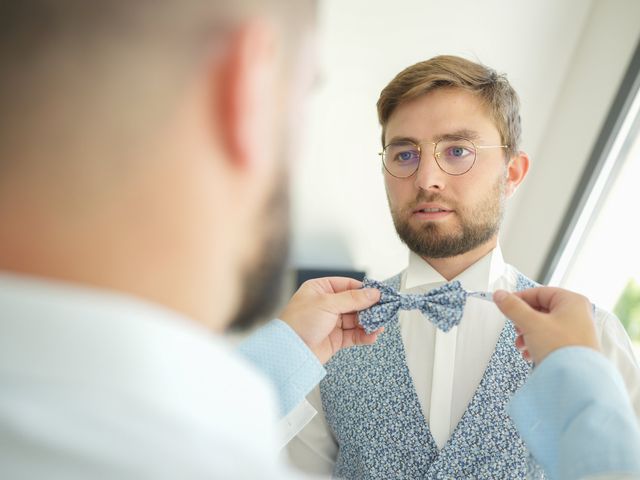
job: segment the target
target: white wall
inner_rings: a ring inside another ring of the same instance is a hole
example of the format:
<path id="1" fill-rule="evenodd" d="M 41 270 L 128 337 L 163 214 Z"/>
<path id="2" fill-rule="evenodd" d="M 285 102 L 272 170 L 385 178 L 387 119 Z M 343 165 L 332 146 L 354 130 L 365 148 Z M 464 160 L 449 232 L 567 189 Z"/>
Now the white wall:
<path id="1" fill-rule="evenodd" d="M 640 38 L 640 2 L 631 0 L 601 0 L 595 1 L 567 70 L 567 74 L 553 108 L 534 162 L 534 167 L 503 229 L 502 242 L 505 254 L 514 261 L 523 272 L 535 276 L 540 270 L 556 233 L 561 224 L 585 165 L 596 141 L 632 55 Z"/>
<path id="2" fill-rule="evenodd" d="M 407 250 L 396 237 L 387 206 L 380 167 L 380 132 L 374 107 L 380 91 L 397 72 L 411 64 L 438 54 L 456 54 L 478 60 L 506 73 L 521 97 L 524 132 L 523 146 L 535 161 L 528 183 L 515 197 L 511 207 L 518 211 L 507 216 L 502 242 L 508 259 L 528 274 L 535 274 L 543 259 L 555 225 L 551 217 L 557 213 L 559 219 L 570 196 L 571 173 L 578 175 L 593 140 L 640 31 L 640 3 L 633 0 L 522 0 L 450 1 L 398 0 L 394 1 L 326 0 L 321 3 L 321 64 L 323 81 L 313 98 L 306 147 L 293 172 L 293 265 L 311 267 L 352 267 L 365 270 L 376 278 L 386 277 L 405 267 Z M 581 147 L 570 153 L 567 148 L 556 151 L 566 137 L 564 129 L 580 134 Z"/>

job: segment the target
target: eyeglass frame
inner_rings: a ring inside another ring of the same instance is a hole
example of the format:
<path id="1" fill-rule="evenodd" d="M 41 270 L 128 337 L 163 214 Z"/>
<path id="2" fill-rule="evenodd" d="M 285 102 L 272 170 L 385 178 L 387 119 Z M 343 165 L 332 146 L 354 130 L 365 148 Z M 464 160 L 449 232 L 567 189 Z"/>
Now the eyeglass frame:
<path id="1" fill-rule="evenodd" d="M 462 136 L 454 136 L 449 138 L 443 138 L 435 142 L 421 142 L 417 143 L 414 141 L 409 139 L 397 140 L 388 144 L 383 147 L 383 151 L 378 153 L 381 158 L 383 165 L 383 167 L 392 177 L 402 179 L 409 178 L 415 174 L 419 169 L 422 159 L 422 143 L 426 143 L 434 145 L 433 152 L 434 159 L 439 168 L 445 173 L 452 176 L 460 176 L 469 172 L 475 164 L 477 159 L 477 149 L 498 148 L 509 148 L 509 145 L 478 145 L 470 139 Z M 442 153 L 437 151 L 438 144 L 444 141 L 451 141 L 452 139 L 469 141 L 474 148 L 474 158 L 469 168 L 465 172 L 454 174 L 448 172 L 442 167 L 438 161 L 438 157 Z M 417 147 L 419 154 L 419 159 L 415 170 L 410 174 L 404 177 L 400 177 L 391 173 L 384 160 L 385 150 L 392 144 L 401 142 L 410 143 Z"/>

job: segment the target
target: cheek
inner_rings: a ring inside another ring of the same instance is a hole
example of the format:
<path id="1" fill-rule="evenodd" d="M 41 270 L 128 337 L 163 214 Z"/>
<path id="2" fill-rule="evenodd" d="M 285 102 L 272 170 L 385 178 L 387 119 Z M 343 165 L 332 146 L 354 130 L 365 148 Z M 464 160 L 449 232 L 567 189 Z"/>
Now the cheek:
<path id="1" fill-rule="evenodd" d="M 467 209 L 473 209 L 480 205 L 485 204 L 489 199 L 496 195 L 496 190 L 500 181 L 504 181 L 502 174 L 497 174 L 491 171 L 491 175 L 477 175 L 473 177 L 465 178 L 464 181 L 456 184 L 449 190 L 459 204 Z"/>
<path id="2" fill-rule="evenodd" d="M 465 210 L 472 209 L 482 200 L 484 191 L 489 187 L 485 186 L 484 180 L 476 179 L 458 178 L 457 181 L 453 181 L 447 185 L 447 188 L 444 193 L 444 198 L 452 201 L 457 207 Z"/>
<path id="3" fill-rule="evenodd" d="M 394 204 L 401 203 L 410 198 L 415 198 L 415 194 L 413 191 L 413 184 L 410 180 L 402 179 L 397 179 L 385 173 L 385 187 L 389 200 Z"/>

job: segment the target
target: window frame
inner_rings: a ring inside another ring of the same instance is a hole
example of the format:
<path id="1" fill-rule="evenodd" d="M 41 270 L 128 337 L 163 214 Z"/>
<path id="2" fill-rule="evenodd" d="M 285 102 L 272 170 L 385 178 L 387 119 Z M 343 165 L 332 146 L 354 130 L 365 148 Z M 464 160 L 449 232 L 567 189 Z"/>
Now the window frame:
<path id="1" fill-rule="evenodd" d="M 615 180 L 623 163 L 621 154 L 629 136 L 640 122 L 640 40 L 632 56 L 620 86 L 570 202 L 538 275 L 538 281 L 543 284 L 559 285 L 566 274 L 576 253 L 594 221 L 612 184 Z"/>

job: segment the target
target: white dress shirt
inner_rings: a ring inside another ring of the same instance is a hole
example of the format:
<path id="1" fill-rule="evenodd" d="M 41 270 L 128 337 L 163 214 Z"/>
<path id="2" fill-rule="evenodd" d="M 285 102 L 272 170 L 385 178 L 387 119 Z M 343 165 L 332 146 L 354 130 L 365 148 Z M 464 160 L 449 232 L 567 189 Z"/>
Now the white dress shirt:
<path id="1" fill-rule="evenodd" d="M 438 448 L 442 448 L 458 424 L 479 385 L 506 319 L 493 303 L 469 297 L 460 325 L 446 333 L 438 329 L 418 311 L 400 311 L 399 322 L 409 371 L 424 415 Z M 329 428 L 323 413 L 319 390 L 317 387 L 306 399 L 317 413 L 312 419 L 306 418 L 307 425 L 299 424 L 300 433 L 287 445 L 287 454 L 293 464 L 306 471 L 326 474 L 331 473 L 337 456 L 338 446 Z M 636 413 L 640 418 L 640 367 L 635 358 L 629 338 L 617 318 L 608 312 L 601 311 L 594 320 L 604 353 L 616 366 L 622 375 L 631 398 Z M 456 277 L 467 291 L 494 291 L 498 289 L 514 291 L 517 280 L 517 271 L 503 260 L 501 251 L 498 247 Z M 425 292 L 445 283 L 445 279 L 416 254 L 411 253 L 408 267 L 401 276 L 401 292 Z"/>
<path id="2" fill-rule="evenodd" d="M 215 336 L 195 322 L 163 308 L 123 295 L 0 273 L 0 478 L 7 479 L 236 479 L 284 479 L 292 476 L 278 460 L 276 420 L 276 404 L 271 386 L 221 338 Z"/>

